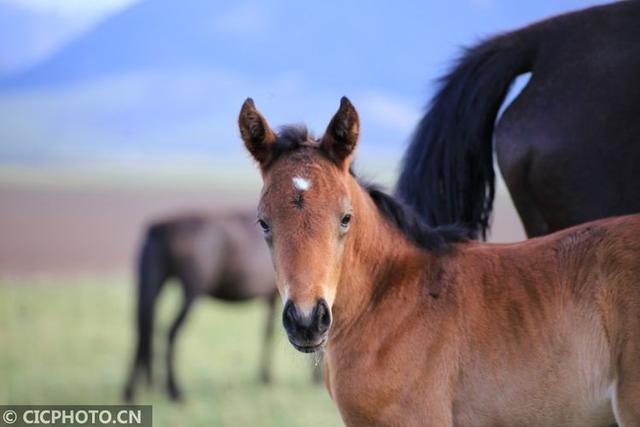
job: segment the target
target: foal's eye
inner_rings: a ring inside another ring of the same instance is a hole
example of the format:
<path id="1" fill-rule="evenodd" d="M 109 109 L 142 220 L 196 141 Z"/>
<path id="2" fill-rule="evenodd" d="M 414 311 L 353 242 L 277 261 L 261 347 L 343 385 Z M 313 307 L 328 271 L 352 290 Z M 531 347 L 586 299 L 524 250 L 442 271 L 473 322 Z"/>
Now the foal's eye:
<path id="1" fill-rule="evenodd" d="M 343 229 L 349 228 L 348 227 L 351 220 L 352 216 L 351 214 L 345 214 L 341 219 L 340 224 Z"/>
<path id="2" fill-rule="evenodd" d="M 270 232 L 270 226 L 264 220 L 260 219 L 258 219 L 258 223 L 262 230 L 265 234 Z"/>

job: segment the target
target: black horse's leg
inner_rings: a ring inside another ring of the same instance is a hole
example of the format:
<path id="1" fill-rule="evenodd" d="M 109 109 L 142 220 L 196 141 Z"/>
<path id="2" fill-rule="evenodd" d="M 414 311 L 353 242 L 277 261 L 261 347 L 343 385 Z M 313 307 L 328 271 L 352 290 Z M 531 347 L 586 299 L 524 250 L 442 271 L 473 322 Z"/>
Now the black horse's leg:
<path id="1" fill-rule="evenodd" d="M 261 365 L 261 378 L 264 383 L 269 383 L 271 380 L 271 363 L 273 347 L 273 342 L 274 322 L 276 309 L 277 293 L 273 293 L 267 300 L 267 305 L 268 307 L 267 312 L 265 334 L 264 336 Z"/>
<path id="2" fill-rule="evenodd" d="M 168 390 L 171 399 L 175 401 L 181 399 L 182 393 L 177 383 L 175 376 L 174 363 L 175 365 L 175 342 L 177 335 L 185 320 L 191 308 L 196 297 L 196 294 L 194 293 L 185 286 L 183 302 L 178 314 L 171 327 L 168 336 L 167 360 Z"/>

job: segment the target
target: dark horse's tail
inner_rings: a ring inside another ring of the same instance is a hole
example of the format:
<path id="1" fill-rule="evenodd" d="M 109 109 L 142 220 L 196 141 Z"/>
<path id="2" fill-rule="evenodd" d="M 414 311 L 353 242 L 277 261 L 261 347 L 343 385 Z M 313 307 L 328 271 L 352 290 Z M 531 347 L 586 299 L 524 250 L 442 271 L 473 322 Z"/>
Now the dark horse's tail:
<path id="1" fill-rule="evenodd" d="M 493 166 L 492 134 L 498 110 L 514 78 L 531 69 L 536 48 L 523 31 L 519 31 L 490 39 L 466 50 L 451 71 L 441 79 L 440 86 L 427 112 L 421 120 L 404 157 L 402 171 L 396 187 L 396 194 L 406 203 L 414 207 L 423 218 L 432 226 L 456 224 L 467 227 L 471 237 L 486 237 L 495 191 L 495 177 Z"/>
<path id="2" fill-rule="evenodd" d="M 138 266 L 138 289 L 136 313 L 137 345 L 132 368 L 124 393 L 124 398 L 127 402 L 132 400 L 136 381 L 140 370 L 144 371 L 148 382 L 151 382 L 152 374 L 152 342 L 155 301 L 161 287 L 168 277 L 166 257 L 165 227 L 161 224 L 153 224 L 148 229 L 139 255 Z"/>

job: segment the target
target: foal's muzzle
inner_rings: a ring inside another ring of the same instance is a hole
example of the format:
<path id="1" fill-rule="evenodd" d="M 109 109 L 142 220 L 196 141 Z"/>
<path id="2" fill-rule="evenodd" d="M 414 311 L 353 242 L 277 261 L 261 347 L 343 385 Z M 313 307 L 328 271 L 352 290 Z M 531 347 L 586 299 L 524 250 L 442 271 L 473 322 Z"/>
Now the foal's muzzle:
<path id="1" fill-rule="evenodd" d="M 294 347 L 301 352 L 310 353 L 319 350 L 326 341 L 326 336 L 332 320 L 330 308 L 324 299 L 319 299 L 310 314 L 306 315 L 299 310 L 291 300 L 286 301 L 283 311 L 283 324 L 288 336 L 289 340 Z"/>

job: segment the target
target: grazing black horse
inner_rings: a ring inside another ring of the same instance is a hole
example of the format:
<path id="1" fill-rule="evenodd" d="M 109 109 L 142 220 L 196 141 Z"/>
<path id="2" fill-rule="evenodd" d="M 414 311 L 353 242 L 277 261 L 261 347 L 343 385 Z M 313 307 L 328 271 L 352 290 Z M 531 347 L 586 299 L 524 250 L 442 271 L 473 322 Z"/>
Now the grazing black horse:
<path id="1" fill-rule="evenodd" d="M 139 373 L 143 370 L 150 382 L 152 374 L 152 339 L 155 301 L 164 283 L 171 278 L 177 278 L 182 285 L 183 301 L 180 310 L 169 331 L 166 363 L 168 372 L 168 391 L 172 399 L 180 399 L 181 392 L 176 381 L 174 369 L 174 345 L 178 332 L 197 297 L 207 295 L 223 301 L 233 302 L 261 298 L 267 302 L 268 308 L 261 364 L 261 374 L 263 381 L 268 382 L 270 378 L 270 360 L 274 318 L 277 294 L 273 269 L 261 232 L 257 229 L 255 213 L 251 211 L 230 213 L 207 216 L 184 216 L 151 225 L 148 229 L 141 250 L 138 267 L 137 346 L 131 371 L 124 393 L 124 399 L 129 402 L 133 399 L 135 386 Z"/>
<path id="2" fill-rule="evenodd" d="M 640 1 L 634 0 L 596 7 L 552 18 L 513 32 L 494 37 L 467 50 L 451 71 L 445 76 L 426 114 L 421 120 L 406 153 L 396 191 L 399 197 L 417 209 L 427 222 L 434 226 L 456 223 L 466 225 L 473 237 L 486 237 L 494 198 L 493 137 L 498 163 L 528 236 L 539 236 L 570 226 L 603 217 L 640 212 Z M 494 126 L 499 109 L 514 78 L 531 71 L 531 80 Z"/>

